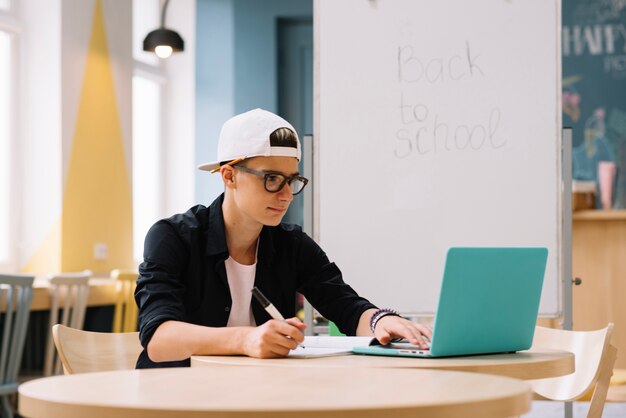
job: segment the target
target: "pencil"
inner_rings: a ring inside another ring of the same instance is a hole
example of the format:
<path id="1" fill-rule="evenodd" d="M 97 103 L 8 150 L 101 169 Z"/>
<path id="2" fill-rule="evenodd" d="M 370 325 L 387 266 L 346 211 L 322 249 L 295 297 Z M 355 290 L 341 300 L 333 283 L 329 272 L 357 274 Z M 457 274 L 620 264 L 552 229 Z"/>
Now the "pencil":
<path id="1" fill-rule="evenodd" d="M 217 167 L 210 171 L 210 173 L 214 173 L 220 170 L 222 166 L 227 165 L 231 166 L 238 163 L 239 162 L 243 161 L 246 157 L 240 157 L 238 158 L 233 160 L 227 163 Z"/>

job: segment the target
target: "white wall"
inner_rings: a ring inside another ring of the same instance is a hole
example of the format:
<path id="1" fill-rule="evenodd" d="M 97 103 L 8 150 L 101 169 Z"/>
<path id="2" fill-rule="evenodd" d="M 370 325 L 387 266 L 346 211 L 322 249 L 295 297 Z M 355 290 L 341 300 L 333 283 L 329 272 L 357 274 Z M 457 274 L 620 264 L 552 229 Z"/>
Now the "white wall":
<path id="1" fill-rule="evenodd" d="M 18 265 L 24 265 L 60 220 L 62 199 L 61 116 L 61 0 L 40 1 L 36 0 L 21 0 L 19 14 L 22 24 L 21 43 L 20 116 L 20 138 L 18 151 L 20 155 L 20 187 L 22 194 L 19 207 L 20 219 L 18 235 Z"/>
<path id="2" fill-rule="evenodd" d="M 165 167 L 163 216 L 169 216 L 174 213 L 184 212 L 194 204 L 195 155 L 195 63 L 196 4 L 195 0 L 178 0 L 169 4 L 167 12 L 166 26 L 178 32 L 185 42 L 185 50 L 181 53 L 174 53 L 166 62 L 166 71 L 167 81 L 165 89 L 165 136 L 164 163 Z"/>
<path id="3" fill-rule="evenodd" d="M 19 145 L 19 189 L 22 193 L 15 210 L 20 214 L 16 235 L 19 239 L 17 270 L 33 263 L 33 259 L 43 260 L 47 271 L 60 270 L 62 245 L 61 230 L 64 187 L 83 85 L 87 52 L 91 37 L 96 0 L 19 0 L 18 16 L 22 25 L 20 50 Z M 183 53 L 173 55 L 165 64 L 168 79 L 165 91 L 166 103 L 164 127 L 164 147 L 163 216 L 186 210 L 194 202 L 195 76 L 195 0 L 177 0 L 168 6 L 167 25 L 179 32 L 185 41 L 186 47 Z M 114 84 L 116 101 L 125 154 L 129 174 L 132 166 L 132 92 L 131 83 L 133 70 L 132 49 L 132 5 L 130 1 L 102 0 L 108 51 Z"/>
<path id="4" fill-rule="evenodd" d="M 196 88 L 196 134 L 195 161 L 196 165 L 216 160 L 217 143 L 222 123 L 234 114 L 235 89 L 234 62 L 235 49 L 234 10 L 233 0 L 197 0 L 197 23 Z M 195 170 L 195 201 L 207 205 L 223 191 L 223 186 L 217 177 L 206 172 Z"/>
<path id="5" fill-rule="evenodd" d="M 197 0 L 197 36 L 196 75 L 197 79 L 196 94 L 196 164 L 215 160 L 218 139 L 222 124 L 229 118 L 238 113 L 259 107 L 272 111 L 278 111 L 276 22 L 278 18 L 312 17 L 312 2 L 308 0 Z M 196 172 L 195 198 L 198 203 L 208 204 L 224 190 L 219 176 L 203 172 Z"/>

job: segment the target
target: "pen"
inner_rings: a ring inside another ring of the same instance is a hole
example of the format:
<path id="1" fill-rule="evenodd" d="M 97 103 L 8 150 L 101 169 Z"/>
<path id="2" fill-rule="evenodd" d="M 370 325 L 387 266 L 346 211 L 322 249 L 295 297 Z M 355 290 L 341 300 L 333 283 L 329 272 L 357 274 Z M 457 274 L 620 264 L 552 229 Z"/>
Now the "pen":
<path id="1" fill-rule="evenodd" d="M 226 165 L 232 166 L 244 160 L 246 158 L 244 157 L 240 157 L 227 163 Z M 220 170 L 222 166 L 219 166 L 210 171 L 210 173 L 214 173 Z"/>
<path id="2" fill-rule="evenodd" d="M 285 319 L 282 315 L 276 308 L 265 296 L 255 285 L 251 291 L 256 300 L 258 301 L 265 310 L 273 319 L 280 320 L 284 321 Z M 297 345 L 303 348 L 305 347 L 300 344 Z"/>

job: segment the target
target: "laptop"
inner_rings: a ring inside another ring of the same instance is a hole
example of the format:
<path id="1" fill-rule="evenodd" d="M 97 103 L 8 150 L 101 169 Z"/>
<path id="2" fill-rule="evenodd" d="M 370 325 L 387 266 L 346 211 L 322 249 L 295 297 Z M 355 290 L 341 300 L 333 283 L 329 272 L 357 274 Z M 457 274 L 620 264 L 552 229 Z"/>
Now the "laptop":
<path id="1" fill-rule="evenodd" d="M 425 350 L 407 343 L 394 343 L 383 346 L 354 347 L 353 353 L 357 354 L 412 357 L 442 357 L 514 352 L 530 348 L 534 334 L 548 253 L 547 248 L 527 247 L 501 248 L 466 248 L 457 247 L 448 249 L 438 305 L 433 328 L 433 334 L 429 349 Z"/>

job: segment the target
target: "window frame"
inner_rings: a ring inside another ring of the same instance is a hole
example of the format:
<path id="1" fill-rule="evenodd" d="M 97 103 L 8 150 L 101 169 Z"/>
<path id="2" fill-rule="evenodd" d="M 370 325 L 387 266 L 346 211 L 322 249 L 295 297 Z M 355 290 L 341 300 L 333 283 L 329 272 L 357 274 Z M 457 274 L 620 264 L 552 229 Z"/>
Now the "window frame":
<path id="1" fill-rule="evenodd" d="M 156 64 L 151 64 L 134 56 L 133 53 L 133 73 L 132 78 L 139 77 L 155 83 L 159 86 L 159 102 L 158 117 L 159 123 L 158 130 L 159 134 L 158 143 L 159 151 L 157 164 L 161 167 L 165 167 L 165 158 L 166 124 L 165 110 L 167 106 L 166 102 L 167 98 L 166 92 L 167 78 L 163 60 L 159 59 L 154 61 Z M 164 170 L 159 170 L 159 177 L 155 179 L 158 185 L 157 190 L 161 190 L 157 198 L 158 206 L 156 212 L 160 218 L 164 216 L 166 193 L 162 186 L 165 184 L 165 175 Z M 144 237 L 136 237 L 134 232 L 135 216 L 136 211 L 134 201 L 135 188 L 140 186 L 135 184 L 133 170 L 131 170 L 131 182 L 133 193 L 133 203 L 132 207 L 133 219 L 133 259 L 136 264 L 143 262 L 143 257 L 135 258 L 135 248 L 136 240 L 143 242 Z M 159 13 L 156 15 L 160 15 L 161 5 L 161 1 L 158 1 Z M 133 39 L 133 42 L 141 42 L 143 39 Z M 134 126 L 136 116 L 132 115 L 133 124 Z M 134 165 L 135 156 L 133 152 L 132 160 Z M 136 97 L 132 97 L 133 103 Z M 158 27 L 157 22 L 154 27 Z"/>
<path id="2" fill-rule="evenodd" d="M 158 87 L 159 91 L 159 99 L 158 118 L 159 122 L 158 131 L 158 147 L 159 149 L 157 162 L 158 166 L 163 167 L 165 162 L 164 154 L 165 132 L 164 113 L 165 105 L 165 89 L 166 79 L 156 70 L 147 70 L 143 67 L 147 65 L 141 62 L 135 61 L 135 68 L 133 72 L 133 81 L 135 77 L 142 78 L 155 83 Z M 157 207 L 156 212 L 159 218 L 163 217 L 165 202 L 165 193 L 162 186 L 165 179 L 164 170 L 160 170 L 158 176 L 154 181 L 159 185 L 156 189 L 160 191 L 157 197 Z M 142 186 L 135 184 L 133 170 L 131 170 L 131 179 L 133 194 L 133 259 L 136 264 L 143 262 L 143 257 L 135 258 L 135 248 L 136 240 L 140 240 L 142 244 L 145 237 L 135 236 L 134 229 L 136 209 L 134 203 L 135 188 Z M 135 164 L 134 160 L 136 157 L 133 151 L 133 165 Z M 133 114 L 133 125 L 135 122 L 135 117 Z M 136 99 L 133 95 L 133 101 Z"/>
<path id="3" fill-rule="evenodd" d="M 8 34 L 10 38 L 9 97 L 9 111 L 8 120 L 13 121 L 9 125 L 9 150 L 7 162 L 9 176 L 8 191 L 8 233 L 7 237 L 8 243 L 8 251 L 7 260 L 0 259 L 0 270 L 16 273 L 19 269 L 18 259 L 20 255 L 19 250 L 21 246 L 19 239 L 19 228 L 22 222 L 20 209 L 22 198 L 21 176 L 20 167 L 21 153 L 19 140 L 20 126 L 19 96 L 20 92 L 20 35 L 21 31 L 16 12 L 17 0 L 11 0 L 10 10 L 0 10 L 0 31 Z"/>
<path id="4" fill-rule="evenodd" d="M 164 167 L 164 157 L 166 134 L 165 116 L 166 102 L 166 88 L 167 78 L 162 60 L 156 60 L 154 65 L 136 58 L 133 47 L 132 61 L 133 59 L 133 69 L 132 80 L 136 77 L 143 78 L 156 83 L 159 87 L 159 105 L 158 116 L 159 124 L 158 129 L 159 133 L 158 144 L 159 150 L 157 163 L 160 167 Z M 132 166 L 131 167 L 130 176 L 131 180 L 132 200 L 132 220 L 133 218 L 132 237 L 133 259 L 136 264 L 142 263 L 143 259 L 141 254 L 139 259 L 135 258 L 135 248 L 136 240 L 140 240 L 142 244 L 145 237 L 135 237 L 135 217 L 136 209 L 134 203 L 134 198 L 136 187 L 142 187 L 135 184 Z M 157 197 L 158 206 L 156 212 L 159 217 L 163 217 L 165 202 L 165 192 L 162 187 L 165 182 L 165 175 L 163 170 L 159 170 L 159 176 L 155 180 L 159 186 L 156 189 L 161 191 Z M 160 0 L 156 2 L 158 9 L 156 16 L 160 16 L 162 4 Z M 135 39 L 135 32 L 133 27 L 133 43 L 142 42 L 143 39 Z M 137 1 L 133 0 L 133 13 L 139 12 L 136 6 Z M 133 151 L 131 160 L 134 167 L 135 156 Z M 131 116 L 133 127 L 135 122 L 135 114 Z M 133 95 L 132 100 L 134 104 L 135 97 Z M 155 22 L 155 29 L 159 23 Z M 133 25 L 136 23 L 133 17 Z M 137 35 L 141 37 L 147 34 Z M 135 147 L 131 145 L 131 150 Z M 131 89 L 133 89 L 131 80 Z"/>

